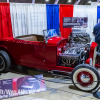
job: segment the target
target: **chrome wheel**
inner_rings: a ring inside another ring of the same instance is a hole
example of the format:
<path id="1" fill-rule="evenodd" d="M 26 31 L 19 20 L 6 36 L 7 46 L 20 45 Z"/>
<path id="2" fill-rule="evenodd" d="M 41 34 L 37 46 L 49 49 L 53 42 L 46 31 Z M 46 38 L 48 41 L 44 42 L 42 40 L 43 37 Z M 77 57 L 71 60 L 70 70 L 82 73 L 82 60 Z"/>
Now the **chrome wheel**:
<path id="1" fill-rule="evenodd" d="M 90 81 L 90 77 L 88 75 L 82 74 L 80 77 L 82 81 L 82 82 L 86 83 Z"/>

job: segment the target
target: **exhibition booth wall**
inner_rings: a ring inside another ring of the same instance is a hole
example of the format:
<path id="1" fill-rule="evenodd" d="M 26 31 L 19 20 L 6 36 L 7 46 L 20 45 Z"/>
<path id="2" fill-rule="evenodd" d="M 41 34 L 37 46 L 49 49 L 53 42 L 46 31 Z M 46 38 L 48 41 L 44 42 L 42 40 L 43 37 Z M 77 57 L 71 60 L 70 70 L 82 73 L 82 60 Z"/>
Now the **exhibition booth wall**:
<path id="1" fill-rule="evenodd" d="M 96 25 L 97 21 L 97 6 L 93 6 L 81 5 L 73 5 L 75 6 L 71 5 L 60 5 L 60 28 L 62 36 L 67 38 L 69 36 L 71 29 L 69 28 L 63 28 L 63 17 L 87 17 L 88 19 L 88 21 L 87 25 L 88 25 L 86 29 L 86 32 L 89 33 L 92 40 L 93 41 L 94 41 L 94 37 L 92 31 L 93 31 L 93 27 Z"/>
<path id="2" fill-rule="evenodd" d="M 94 38 L 92 33 L 93 29 L 93 28 L 97 23 L 97 21 L 100 17 L 100 7 L 98 6 L 79 5 L 68 5 L 62 4 L 58 5 L 48 4 L 35 4 L 17 3 L 0 3 L 0 30 L 1 28 L 0 34 L 0 38 L 11 37 L 13 32 L 13 37 L 30 34 L 36 34 L 43 35 L 43 30 L 48 29 L 52 29 L 54 28 L 59 29 L 60 27 L 61 36 L 67 38 L 68 38 L 69 35 L 71 31 L 71 28 L 63 28 L 63 17 L 87 17 L 88 19 L 88 26 L 86 29 L 87 33 L 89 33 L 92 39 L 93 42 L 94 40 Z"/>

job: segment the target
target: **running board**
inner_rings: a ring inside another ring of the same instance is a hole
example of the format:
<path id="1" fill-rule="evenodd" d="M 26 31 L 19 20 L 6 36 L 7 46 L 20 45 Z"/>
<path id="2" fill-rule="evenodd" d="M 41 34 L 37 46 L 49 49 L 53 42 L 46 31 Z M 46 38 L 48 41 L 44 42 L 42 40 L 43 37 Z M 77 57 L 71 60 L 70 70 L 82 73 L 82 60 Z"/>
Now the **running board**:
<path id="1" fill-rule="evenodd" d="M 57 76 L 69 78 L 71 78 L 71 74 L 72 72 L 61 71 L 57 70 L 52 70 L 51 73 L 52 75 Z"/>

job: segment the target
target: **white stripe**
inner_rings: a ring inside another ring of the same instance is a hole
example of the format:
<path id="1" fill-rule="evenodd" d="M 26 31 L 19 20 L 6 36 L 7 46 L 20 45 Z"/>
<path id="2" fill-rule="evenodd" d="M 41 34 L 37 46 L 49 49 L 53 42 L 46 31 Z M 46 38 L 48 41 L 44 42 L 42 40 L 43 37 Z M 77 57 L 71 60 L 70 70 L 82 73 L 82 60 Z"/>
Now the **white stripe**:
<path id="1" fill-rule="evenodd" d="M 28 34 L 36 34 L 43 35 L 43 30 L 47 29 L 47 23 L 46 8 L 46 4 L 30 4 L 20 3 L 22 4 L 15 3 L 17 4 L 10 3 L 11 18 L 12 24 L 13 35 L 14 37 Z"/>

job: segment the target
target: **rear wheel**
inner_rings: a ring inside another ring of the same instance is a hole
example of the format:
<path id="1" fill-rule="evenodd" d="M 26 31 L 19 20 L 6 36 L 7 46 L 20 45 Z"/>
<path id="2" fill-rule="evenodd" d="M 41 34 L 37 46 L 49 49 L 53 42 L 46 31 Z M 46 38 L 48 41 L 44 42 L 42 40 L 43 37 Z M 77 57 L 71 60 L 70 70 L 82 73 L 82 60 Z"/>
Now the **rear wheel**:
<path id="1" fill-rule="evenodd" d="M 11 61 L 9 56 L 6 52 L 1 50 L 0 53 L 0 72 L 4 72 L 8 71 L 11 65 Z"/>
<path id="2" fill-rule="evenodd" d="M 72 73 L 72 81 L 75 86 L 79 89 L 85 91 L 91 91 L 95 89 L 99 86 L 99 81 L 100 79 L 99 74 L 96 68 L 93 67 L 87 64 L 83 64 L 76 66 Z"/>

